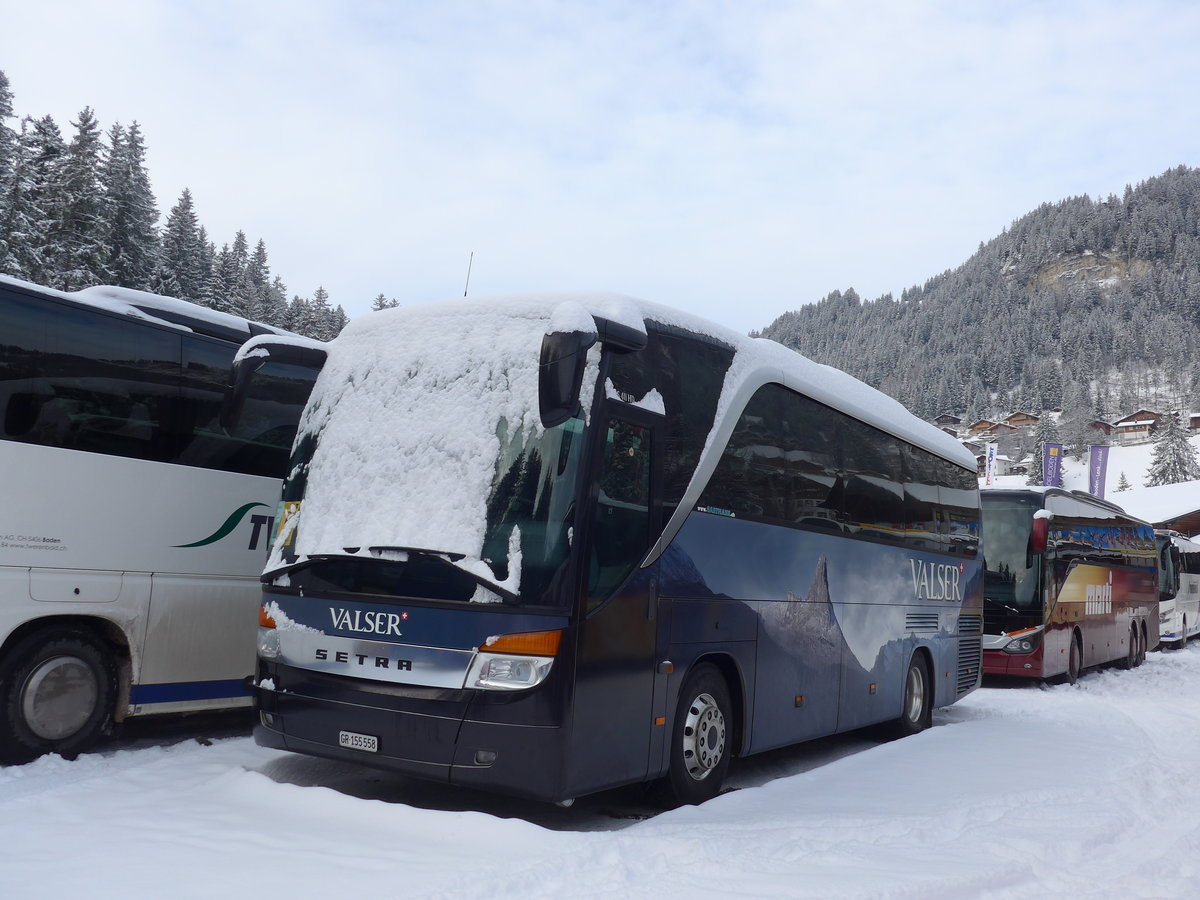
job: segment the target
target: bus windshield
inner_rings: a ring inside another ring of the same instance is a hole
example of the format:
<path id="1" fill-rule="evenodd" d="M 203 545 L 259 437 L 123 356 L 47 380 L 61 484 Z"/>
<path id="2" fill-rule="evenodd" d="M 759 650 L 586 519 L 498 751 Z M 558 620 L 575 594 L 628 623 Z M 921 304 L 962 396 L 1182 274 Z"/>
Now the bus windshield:
<path id="1" fill-rule="evenodd" d="M 992 497 L 985 492 L 982 497 L 983 513 L 983 544 L 986 562 L 985 585 L 985 602 L 988 613 L 1006 613 L 1024 616 L 1035 614 L 1040 619 L 1042 606 L 1038 587 L 1039 557 L 1030 552 L 1030 538 L 1034 513 L 1040 508 L 1036 498 Z"/>
<path id="2" fill-rule="evenodd" d="M 545 319 L 492 309 L 471 315 L 408 317 L 394 324 L 382 312 L 356 331 L 327 359 L 302 422 L 283 496 L 286 525 L 282 527 L 267 572 L 288 567 L 287 584 L 356 593 L 440 600 L 545 604 L 553 581 L 568 559 L 585 424 L 581 415 L 548 429 L 538 419 L 537 366 Z"/>

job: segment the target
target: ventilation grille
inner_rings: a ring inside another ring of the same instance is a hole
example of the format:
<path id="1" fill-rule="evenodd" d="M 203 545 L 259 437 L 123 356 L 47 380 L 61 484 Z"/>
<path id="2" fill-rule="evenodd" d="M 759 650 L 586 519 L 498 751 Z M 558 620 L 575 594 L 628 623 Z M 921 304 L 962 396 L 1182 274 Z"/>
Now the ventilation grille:
<path id="1" fill-rule="evenodd" d="M 939 629 L 939 616 L 937 612 L 931 613 L 910 613 L 906 614 L 906 629 L 911 632 L 937 632 Z"/>
<path id="2" fill-rule="evenodd" d="M 957 694 L 960 695 L 973 689 L 978 685 L 982 667 L 982 651 L 981 640 L 983 621 L 981 616 L 965 615 L 960 617 L 959 626 L 958 673 L 957 684 Z"/>

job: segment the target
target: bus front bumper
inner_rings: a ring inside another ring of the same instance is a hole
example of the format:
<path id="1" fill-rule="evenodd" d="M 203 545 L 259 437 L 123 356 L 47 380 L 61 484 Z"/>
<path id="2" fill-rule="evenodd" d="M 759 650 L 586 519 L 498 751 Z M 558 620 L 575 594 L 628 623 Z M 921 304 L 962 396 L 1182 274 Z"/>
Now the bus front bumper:
<path id="1" fill-rule="evenodd" d="M 385 769 L 422 779 L 552 802 L 563 800 L 558 758 L 560 727 L 540 725 L 514 725 L 472 720 L 468 699 L 414 702 L 364 691 L 347 691 L 336 698 L 319 696 L 291 687 L 282 691 L 259 688 L 256 697 L 259 721 L 254 730 L 255 741 L 262 746 Z M 374 743 L 375 750 L 355 749 L 347 744 L 362 746 Z"/>
<path id="2" fill-rule="evenodd" d="M 983 650 L 983 670 L 985 675 L 995 675 L 1015 677 L 1042 678 L 1044 669 L 1042 647 L 1040 646 L 1030 653 L 1018 654 L 1011 653 L 1001 650 Z"/>

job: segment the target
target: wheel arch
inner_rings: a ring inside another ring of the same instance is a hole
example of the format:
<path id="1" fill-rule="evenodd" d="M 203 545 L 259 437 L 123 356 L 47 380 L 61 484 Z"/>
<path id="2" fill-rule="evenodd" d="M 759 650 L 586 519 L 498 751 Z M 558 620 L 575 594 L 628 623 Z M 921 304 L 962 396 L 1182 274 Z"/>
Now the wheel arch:
<path id="1" fill-rule="evenodd" d="M 114 720 L 120 722 L 125 718 L 128 710 L 132 678 L 131 646 L 128 635 L 118 624 L 99 616 L 72 615 L 50 615 L 29 620 L 20 624 L 7 635 L 0 647 L 0 659 L 4 658 L 20 643 L 31 635 L 44 631 L 81 632 L 100 641 L 111 654 L 117 675 L 117 691 L 114 707 Z"/>
<path id="2" fill-rule="evenodd" d="M 934 654 L 932 648 L 925 644 L 918 644 L 913 650 L 909 660 L 919 657 L 924 661 L 928 683 L 927 687 L 929 711 L 938 706 L 938 688 L 941 681 L 937 678 Z"/>
<path id="3" fill-rule="evenodd" d="M 706 663 L 715 667 L 724 679 L 730 695 L 730 701 L 733 706 L 732 715 L 733 735 L 729 745 L 737 756 L 743 755 L 749 737 L 747 695 L 745 683 L 741 669 L 736 660 L 729 654 L 718 651 L 713 651 L 698 656 L 680 676 L 680 690 L 687 679 L 696 668 Z"/>

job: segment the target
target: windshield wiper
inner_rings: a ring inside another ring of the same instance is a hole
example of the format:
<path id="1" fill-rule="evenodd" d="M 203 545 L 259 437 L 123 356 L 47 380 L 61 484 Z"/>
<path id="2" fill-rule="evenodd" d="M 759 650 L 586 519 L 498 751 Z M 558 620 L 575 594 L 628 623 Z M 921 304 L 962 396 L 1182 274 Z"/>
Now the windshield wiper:
<path id="1" fill-rule="evenodd" d="M 385 559 L 387 553 L 404 553 L 410 558 L 415 558 L 447 566 L 467 576 L 478 585 L 495 594 L 508 604 L 516 604 L 520 602 L 520 596 L 497 582 L 458 564 L 466 558 L 465 554 L 398 546 L 372 546 L 367 548 L 370 553 L 378 558 Z"/>

